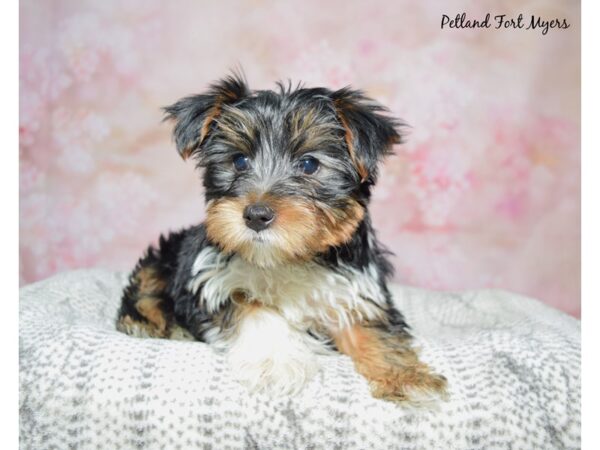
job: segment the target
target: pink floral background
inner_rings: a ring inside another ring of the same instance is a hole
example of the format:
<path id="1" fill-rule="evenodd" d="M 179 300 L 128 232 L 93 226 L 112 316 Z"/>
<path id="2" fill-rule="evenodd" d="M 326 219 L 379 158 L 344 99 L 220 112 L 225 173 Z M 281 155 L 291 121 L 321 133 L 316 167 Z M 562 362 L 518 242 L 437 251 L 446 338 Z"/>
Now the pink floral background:
<path id="1" fill-rule="evenodd" d="M 242 66 L 252 88 L 271 88 L 275 80 L 286 79 L 336 88 L 349 84 L 364 89 L 412 126 L 408 140 L 386 164 L 371 207 L 381 240 L 395 252 L 396 279 L 403 283 L 437 289 L 498 287 L 530 295 L 578 317 L 580 311 L 580 9 L 576 1 L 324 1 L 320 0 L 286 1 L 22 0 L 20 23 L 20 269 L 22 285 L 68 269 L 98 266 L 129 271 L 148 243 L 155 241 L 159 233 L 200 222 L 204 217 L 201 186 L 192 164 L 182 162 L 170 141 L 170 126 L 161 123 L 161 107 L 185 95 L 199 92 L 233 67 Z M 568 30 L 482 30 L 440 29 L 442 13 L 453 16 L 464 11 L 472 18 L 483 18 L 486 13 L 564 18 L 572 25 Z"/>

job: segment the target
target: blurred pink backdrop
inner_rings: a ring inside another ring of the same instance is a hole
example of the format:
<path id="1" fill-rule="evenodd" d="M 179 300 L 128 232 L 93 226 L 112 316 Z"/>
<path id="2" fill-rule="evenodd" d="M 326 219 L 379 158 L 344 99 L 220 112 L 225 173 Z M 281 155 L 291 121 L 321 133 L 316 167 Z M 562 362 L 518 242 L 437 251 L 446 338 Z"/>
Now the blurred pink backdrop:
<path id="1" fill-rule="evenodd" d="M 170 141 L 170 126 L 161 123 L 160 107 L 202 89 L 233 67 L 242 66 L 252 88 L 272 88 L 274 80 L 285 79 L 336 88 L 349 84 L 365 90 L 412 126 L 408 140 L 385 165 L 371 208 L 381 240 L 395 252 L 396 279 L 402 283 L 436 289 L 501 288 L 527 294 L 576 316 L 580 315 L 580 6 L 576 1 L 327 1 L 282 2 L 265 0 L 204 2 L 139 0 L 54 1 L 22 0 L 20 24 L 20 256 L 22 285 L 64 270 L 97 266 L 129 271 L 147 245 L 162 232 L 196 223 L 204 218 L 200 183 L 191 163 L 182 162 Z M 485 13 L 566 18 L 572 27 L 543 34 L 538 30 L 440 30 L 441 14 L 453 16 L 464 11 L 472 18 L 484 18 Z"/>

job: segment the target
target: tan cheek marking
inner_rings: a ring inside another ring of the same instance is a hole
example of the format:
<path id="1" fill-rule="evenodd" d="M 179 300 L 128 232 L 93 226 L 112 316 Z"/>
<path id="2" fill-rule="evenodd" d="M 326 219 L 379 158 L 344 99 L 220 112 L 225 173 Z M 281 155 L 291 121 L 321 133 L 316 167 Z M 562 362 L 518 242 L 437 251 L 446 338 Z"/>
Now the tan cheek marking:
<path id="1" fill-rule="evenodd" d="M 342 210 L 329 209 L 325 206 L 320 208 L 320 236 L 319 234 L 320 245 L 317 251 L 325 251 L 327 248 L 340 245 L 350 240 L 356 229 L 360 223 L 364 218 L 364 208 L 356 201 L 352 200 L 350 205 L 346 208 Z"/>
<path id="2" fill-rule="evenodd" d="M 207 209 L 207 217 L 205 223 L 208 236 L 210 240 L 218 245 L 223 252 L 228 253 L 236 253 L 240 255 L 245 259 L 252 262 L 255 257 L 255 249 L 253 243 L 245 240 L 246 226 L 243 219 L 243 211 L 246 206 L 256 201 L 259 197 L 255 194 L 251 194 L 245 197 L 241 198 L 222 199 L 214 201 Z M 271 252 L 274 258 L 283 261 L 287 257 L 281 249 L 275 249 Z"/>
<path id="3" fill-rule="evenodd" d="M 330 247 L 341 245 L 349 240 L 364 217 L 364 209 L 356 200 L 351 200 L 349 206 L 343 209 L 333 209 L 323 205 L 316 205 L 297 198 L 282 198 L 252 193 L 242 198 L 222 199 L 212 202 L 207 209 L 206 228 L 209 239 L 218 244 L 223 251 L 230 253 L 236 252 L 251 262 L 255 250 L 251 243 L 245 241 L 241 236 L 245 231 L 245 225 L 243 221 L 243 210 L 249 204 L 260 201 L 269 205 L 276 212 L 276 219 L 271 229 L 279 239 L 275 247 L 271 249 L 272 257 L 279 262 L 302 261 L 308 260 L 318 253 L 325 251 Z"/>
<path id="4" fill-rule="evenodd" d="M 344 209 L 332 209 L 324 205 L 315 206 L 306 202 L 287 198 L 274 200 L 269 203 L 276 211 L 277 216 L 276 223 L 277 231 L 285 236 L 286 252 L 294 255 L 300 259 L 308 259 L 316 253 L 322 252 L 333 246 L 341 245 L 349 240 L 364 217 L 364 209 L 356 200 L 351 200 L 349 206 Z"/>
<path id="5" fill-rule="evenodd" d="M 289 198 L 273 200 L 269 202 L 276 212 L 276 217 L 274 225 L 274 229 L 282 238 L 281 251 L 292 259 L 306 260 L 312 256 L 314 246 L 312 242 L 317 234 L 318 222 L 314 208 L 305 202 Z"/>
<path id="6" fill-rule="evenodd" d="M 240 234 L 245 226 L 243 222 L 243 210 L 245 206 L 243 199 L 237 198 L 231 199 L 222 199 L 214 201 L 207 209 L 207 217 L 205 222 L 208 238 L 218 244 L 225 252 L 230 253 L 238 250 L 238 246 L 243 245 L 241 241 Z"/>

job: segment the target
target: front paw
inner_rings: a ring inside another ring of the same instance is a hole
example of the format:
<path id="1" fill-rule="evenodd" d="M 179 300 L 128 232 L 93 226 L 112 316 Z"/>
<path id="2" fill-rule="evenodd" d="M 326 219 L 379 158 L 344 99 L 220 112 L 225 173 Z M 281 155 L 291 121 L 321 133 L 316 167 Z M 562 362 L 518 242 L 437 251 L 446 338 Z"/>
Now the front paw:
<path id="1" fill-rule="evenodd" d="M 434 404 L 440 400 L 448 400 L 447 387 L 447 380 L 444 376 L 430 372 L 426 365 L 416 367 L 396 368 L 388 371 L 382 375 L 374 377 L 369 380 L 372 394 L 376 398 L 391 401 L 408 403 L 417 406 L 426 406 Z"/>
<path id="2" fill-rule="evenodd" d="M 318 370 L 316 359 L 311 355 L 306 355 L 302 358 L 292 358 L 277 356 L 254 360 L 234 354 L 229 356 L 229 363 L 233 371 L 235 378 L 251 392 L 273 395 L 295 395 L 299 393 L 307 382 L 313 377 Z"/>

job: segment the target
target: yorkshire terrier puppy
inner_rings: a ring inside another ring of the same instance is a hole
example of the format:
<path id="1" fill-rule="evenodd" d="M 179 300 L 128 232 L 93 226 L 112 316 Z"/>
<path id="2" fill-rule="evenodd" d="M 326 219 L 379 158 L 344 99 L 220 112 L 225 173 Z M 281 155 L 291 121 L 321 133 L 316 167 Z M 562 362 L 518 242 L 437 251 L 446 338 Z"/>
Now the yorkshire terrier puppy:
<path id="1" fill-rule="evenodd" d="M 189 96 L 166 108 L 166 118 L 174 121 L 174 138 L 178 152 L 185 158 L 193 157 L 201 168 L 206 202 L 206 222 L 161 238 L 156 248 L 150 247 L 133 271 L 123 296 L 116 327 L 121 331 L 134 336 L 201 340 L 224 352 L 236 377 L 252 390 L 291 394 L 297 392 L 318 370 L 316 354 L 338 351 L 351 357 L 358 372 L 368 380 L 374 397 L 390 400 L 418 402 L 445 396 L 446 379 L 418 360 L 404 317 L 395 307 L 386 284 L 392 272 L 386 251 L 377 241 L 368 212 L 371 190 L 376 181 L 379 163 L 401 139 L 399 122 L 386 115 L 387 110 L 356 90 L 278 86 L 278 90 L 250 91 L 241 77 L 230 76 L 212 85 L 205 94 Z"/>

